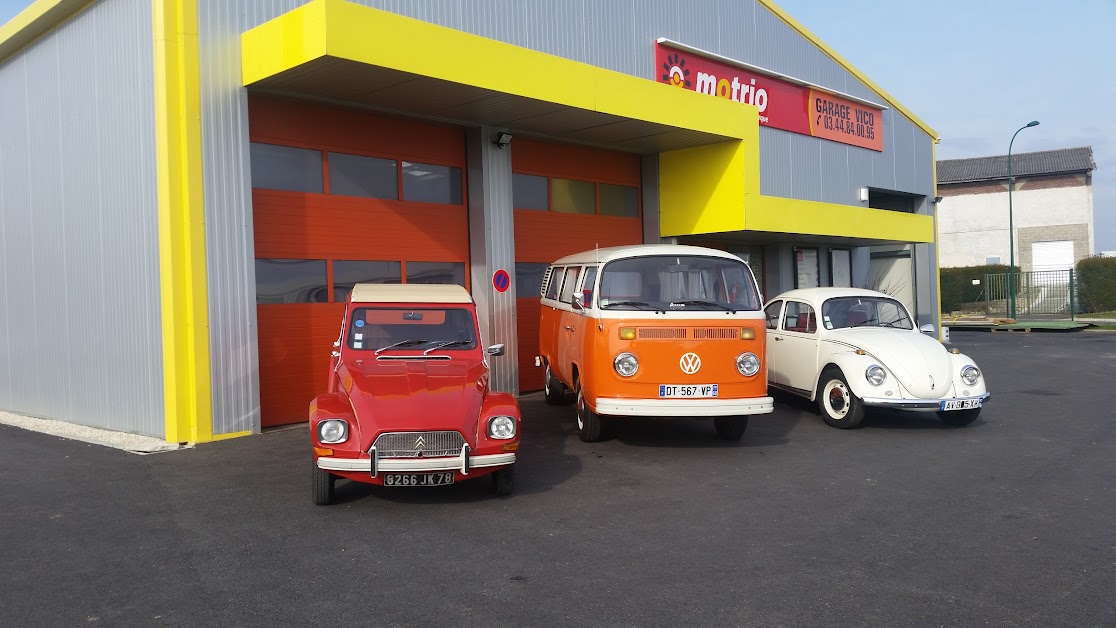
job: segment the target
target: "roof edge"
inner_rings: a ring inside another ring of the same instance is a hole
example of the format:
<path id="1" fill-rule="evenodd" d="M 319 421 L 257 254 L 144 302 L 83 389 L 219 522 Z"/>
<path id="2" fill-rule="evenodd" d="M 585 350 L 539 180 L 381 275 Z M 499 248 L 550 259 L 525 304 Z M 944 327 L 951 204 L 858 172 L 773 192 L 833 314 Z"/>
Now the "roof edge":
<path id="1" fill-rule="evenodd" d="M 889 94 L 857 68 L 791 16 L 784 10 L 776 5 L 773 0 L 757 0 L 759 4 L 768 9 L 802 36 L 812 43 L 868 87 L 874 91 L 896 110 L 901 113 L 932 138 L 936 144 L 941 139 L 937 132 Z"/>
<path id="2" fill-rule="evenodd" d="M 0 25 L 0 64 L 4 63 L 30 45 L 94 3 L 97 0 L 36 0 L 5 24 Z"/>

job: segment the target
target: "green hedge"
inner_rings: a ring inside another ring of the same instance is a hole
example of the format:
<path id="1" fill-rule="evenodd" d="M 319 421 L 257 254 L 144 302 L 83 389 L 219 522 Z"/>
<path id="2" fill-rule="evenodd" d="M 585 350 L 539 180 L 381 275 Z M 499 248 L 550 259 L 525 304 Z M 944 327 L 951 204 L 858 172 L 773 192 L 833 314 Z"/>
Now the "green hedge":
<path id="1" fill-rule="evenodd" d="M 1000 264 L 965 267 L 940 268 L 941 294 L 941 308 L 943 312 L 949 312 L 960 309 L 965 305 L 986 300 L 985 290 L 986 286 L 985 276 L 989 274 L 1005 274 L 1009 272 L 1009 265 Z M 980 280 L 980 284 L 973 286 L 973 280 Z M 1015 266 L 1015 272 L 1019 274 L 1019 267 Z"/>
<path id="2" fill-rule="evenodd" d="M 1101 312 L 1116 311 L 1116 257 L 1104 257 L 1096 256 L 1081 260 L 1076 267 L 1076 275 L 1078 287 L 1078 298 L 1081 305 L 1080 309 L 1086 312 Z"/>

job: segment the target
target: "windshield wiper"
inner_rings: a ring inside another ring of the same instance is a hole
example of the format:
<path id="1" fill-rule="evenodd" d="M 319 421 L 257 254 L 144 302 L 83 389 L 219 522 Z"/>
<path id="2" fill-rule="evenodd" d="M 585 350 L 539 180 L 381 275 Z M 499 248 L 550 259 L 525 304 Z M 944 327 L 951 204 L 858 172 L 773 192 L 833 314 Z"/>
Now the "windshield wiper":
<path id="1" fill-rule="evenodd" d="M 602 307 L 611 308 L 614 306 L 626 306 L 643 307 L 658 311 L 661 309 L 648 303 L 639 301 L 618 301 L 616 302 L 610 302 Z"/>
<path id="2" fill-rule="evenodd" d="M 422 355 L 427 355 L 436 350 L 447 347 L 471 344 L 472 341 L 468 340 L 452 340 L 448 341 L 434 341 L 432 342 L 441 343 L 424 351 Z"/>
<path id="3" fill-rule="evenodd" d="M 394 343 L 380 348 L 373 353 L 377 355 L 386 350 L 396 348 L 424 344 L 429 341 L 425 339 L 410 339 Z"/>
<path id="4" fill-rule="evenodd" d="M 722 303 L 706 300 L 682 300 L 680 301 L 673 301 L 672 304 L 687 305 L 700 305 L 717 307 L 729 312 L 734 312 L 737 310 Z"/>

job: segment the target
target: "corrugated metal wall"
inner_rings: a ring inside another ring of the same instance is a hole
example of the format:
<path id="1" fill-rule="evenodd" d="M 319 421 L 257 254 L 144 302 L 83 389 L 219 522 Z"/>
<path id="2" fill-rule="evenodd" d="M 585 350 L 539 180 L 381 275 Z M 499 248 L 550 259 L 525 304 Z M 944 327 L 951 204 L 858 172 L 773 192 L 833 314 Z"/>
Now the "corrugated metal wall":
<path id="1" fill-rule="evenodd" d="M 0 66 L 0 408 L 24 414 L 161 437 L 165 432 L 161 344 L 151 1 L 147 0 L 102 0 Z"/>
<path id="2" fill-rule="evenodd" d="M 361 4 L 653 80 L 655 38 L 665 37 L 876 102 L 883 100 L 759 3 L 736 0 L 703 0 L 683 5 L 674 0 L 569 0 L 561 2 L 506 0 L 356 0 Z M 259 426 L 251 204 L 248 186 L 247 123 L 244 89 L 240 88 L 239 34 L 300 5 L 306 0 L 199 0 L 207 225 L 215 434 Z M 885 152 L 878 153 L 772 129 L 761 129 L 761 193 L 768 195 L 857 205 L 857 188 L 868 186 L 932 196 L 931 139 L 904 117 L 889 109 L 884 115 Z"/>

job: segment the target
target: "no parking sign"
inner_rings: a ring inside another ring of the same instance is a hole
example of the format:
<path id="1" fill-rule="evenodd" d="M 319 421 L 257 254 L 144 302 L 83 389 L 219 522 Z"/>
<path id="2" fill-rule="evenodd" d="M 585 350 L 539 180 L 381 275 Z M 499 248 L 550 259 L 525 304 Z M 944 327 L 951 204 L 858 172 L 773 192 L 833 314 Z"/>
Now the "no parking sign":
<path id="1" fill-rule="evenodd" d="M 506 292 L 510 286 L 510 277 L 508 272 L 503 269 L 499 269 L 494 272 L 492 279 L 493 286 L 497 292 L 502 293 Z"/>

